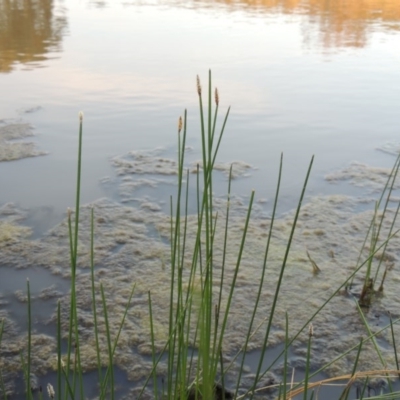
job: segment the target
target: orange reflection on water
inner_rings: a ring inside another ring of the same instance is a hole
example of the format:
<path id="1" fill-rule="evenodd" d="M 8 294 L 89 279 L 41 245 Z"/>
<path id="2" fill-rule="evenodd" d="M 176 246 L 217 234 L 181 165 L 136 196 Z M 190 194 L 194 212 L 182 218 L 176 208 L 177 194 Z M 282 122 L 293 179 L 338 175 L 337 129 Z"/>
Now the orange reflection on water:
<path id="1" fill-rule="evenodd" d="M 229 9 L 239 9 L 254 12 L 277 12 L 289 14 L 299 14 L 308 16 L 310 22 L 317 24 L 322 43 L 326 47 L 339 47 L 346 46 L 361 47 L 366 45 L 369 33 L 375 24 L 384 29 L 400 30 L 400 0 L 284 0 L 194 0 L 193 5 L 211 7 L 216 4 L 223 4 Z"/>
<path id="2" fill-rule="evenodd" d="M 251 14 L 297 14 L 306 17 L 303 33 L 307 42 L 314 36 L 309 34 L 315 26 L 319 35 L 318 39 L 326 48 L 337 47 L 361 47 L 367 44 L 370 33 L 375 30 L 400 30 L 400 0 L 160 0 L 155 4 L 172 8 L 179 7 L 218 9 L 218 13 L 241 9 Z M 9 72 L 19 63 L 37 67 L 41 65 L 43 61 L 47 59 L 50 52 L 59 51 L 67 23 L 66 15 L 54 12 L 55 7 L 52 0 L 0 0 L 0 73 Z M 117 0 L 83 0 L 98 7 L 102 7 Z M 133 5 L 147 4 L 146 0 L 122 0 Z"/>
<path id="3" fill-rule="evenodd" d="M 53 8 L 53 0 L 0 0 L 0 72 L 10 72 L 16 63 L 20 63 L 27 64 L 34 63 L 37 68 L 40 62 L 47 59 L 46 53 L 59 50 L 64 30 L 67 24 L 66 17 L 61 15 L 55 16 Z"/>

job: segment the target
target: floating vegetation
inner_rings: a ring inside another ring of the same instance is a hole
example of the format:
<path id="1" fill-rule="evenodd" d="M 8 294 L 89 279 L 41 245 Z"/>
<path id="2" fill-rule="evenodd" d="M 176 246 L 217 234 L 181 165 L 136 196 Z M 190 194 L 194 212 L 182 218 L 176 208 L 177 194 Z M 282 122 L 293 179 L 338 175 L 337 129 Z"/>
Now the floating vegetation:
<path id="1" fill-rule="evenodd" d="M 128 374 L 129 379 L 138 380 L 151 371 L 152 365 L 146 358 L 151 354 L 147 293 L 151 290 L 154 322 L 155 345 L 160 352 L 168 334 L 168 303 L 170 282 L 168 241 L 170 232 L 170 220 L 168 215 L 146 208 L 125 207 L 106 199 L 101 199 L 81 209 L 78 271 L 76 279 L 78 313 L 82 342 L 82 366 L 85 372 L 97 365 L 94 349 L 93 316 L 90 294 L 90 213 L 93 206 L 95 213 L 95 274 L 102 283 L 109 307 L 109 323 L 114 337 L 132 286 L 136 285 L 135 292 L 115 355 L 115 364 Z M 337 196 L 313 197 L 301 211 L 274 319 L 274 328 L 269 341 L 270 347 L 279 344 L 284 338 L 285 312 L 289 314 L 291 336 L 301 329 L 302 325 L 347 278 L 354 270 L 359 250 L 373 212 L 357 213 L 358 203 L 353 197 Z M 246 335 L 270 220 L 253 218 L 250 222 L 242 263 L 237 277 L 236 290 L 223 346 L 227 356 L 239 350 Z M 336 296 L 314 320 L 314 338 L 311 351 L 314 368 L 323 364 L 335 356 L 357 344 L 364 329 L 354 305 L 354 295 Z M 70 266 L 65 256 L 68 249 L 67 219 L 39 240 L 30 240 L 25 236 L 19 236 L 2 251 L 0 262 L 22 268 L 38 265 L 48 268 L 56 274 L 70 276 Z M 292 215 L 276 220 L 268 264 L 269 277 L 263 288 L 263 299 L 256 316 L 255 326 L 262 326 L 271 306 L 272 296 L 292 222 Z M 385 296 L 372 303 L 367 318 L 376 326 L 376 314 L 383 322 L 390 311 L 394 319 L 400 316 L 397 304 L 399 276 L 389 271 L 390 277 L 385 286 Z M 226 263 L 226 279 L 231 278 L 243 227 L 244 215 L 230 219 L 229 244 L 225 251 Z M 35 339 L 35 351 L 48 356 L 34 363 L 33 371 L 37 373 L 54 368 L 55 348 L 54 339 L 42 337 Z M 221 271 L 221 262 L 224 250 L 221 226 L 223 222 L 223 209 L 217 209 L 220 216 L 217 223 L 214 252 L 216 278 Z M 3 340 L 3 348 L 15 348 L 15 356 L 6 358 L 17 364 L 19 360 L 19 352 L 25 344 L 23 337 L 13 336 Z M 364 368 L 375 369 L 380 366 L 373 347 L 366 344 L 361 356 Z M 351 353 L 326 369 L 331 375 L 351 369 L 354 354 Z M 294 362 L 298 364 L 300 359 L 305 359 L 304 346 L 306 339 L 305 333 L 293 344 Z M 198 219 L 194 215 L 187 220 L 187 249 L 193 245 Z M 320 273 L 310 278 L 309 258 L 304 257 L 305 249 L 318 256 Z M 68 316 L 68 297 L 62 297 L 61 302 L 63 332 L 67 332 Z M 392 261 L 399 259 L 400 245 L 392 240 L 386 252 Z M 262 344 L 261 330 L 252 336 L 249 349 L 259 349 Z M 389 349 L 381 348 L 389 365 L 394 362 L 393 354 Z M 386 332 L 379 335 L 384 344 L 392 341 Z M 362 276 L 354 280 L 353 288 L 362 287 Z M 44 289 L 43 294 L 58 296 L 49 289 Z M 228 296 L 227 288 L 222 289 L 223 300 Z M 100 296 L 100 285 L 96 283 L 96 296 Z M 215 279 L 215 290 L 219 290 L 219 281 Z M 390 221 L 389 216 L 384 224 L 386 230 Z M 190 273 L 184 266 L 183 277 Z M 395 325 L 396 336 L 400 334 L 400 329 Z M 329 255 L 334 251 L 335 257 Z"/>
<path id="2" fill-rule="evenodd" d="M 0 308 L 1 324 L 0 372 L 7 371 L 3 392 L 13 393 L 13 383 L 23 363 L 27 393 L 37 377 L 54 370 L 60 382 L 64 372 L 70 371 L 83 399 L 83 374 L 98 369 L 101 397 L 105 398 L 108 389 L 114 394 L 114 366 L 125 372 L 129 380 L 145 384 L 139 394 L 136 387 L 130 394 L 136 399 L 146 392 L 146 384 L 152 377 L 155 394 L 159 377 L 165 379 L 169 392 L 177 398 L 201 394 L 202 398 L 210 399 L 217 394 L 217 388 L 233 397 L 245 398 L 247 391 L 258 390 L 267 396 L 279 385 L 288 390 L 288 367 L 307 371 L 303 387 L 306 398 L 310 372 L 322 367 L 324 372 L 336 377 L 354 373 L 357 365 L 368 371 L 393 370 L 398 364 L 397 354 L 392 348 L 393 338 L 400 334 L 398 300 L 400 244 L 398 240 L 386 240 L 400 229 L 396 209 L 371 202 L 370 210 L 366 210 L 366 200 L 344 195 L 315 196 L 302 205 L 311 162 L 297 208 L 280 218 L 262 215 L 251 213 L 255 197 L 254 191 L 248 200 L 230 193 L 235 166 L 229 170 L 226 199 L 213 196 L 211 173 L 216 166 L 213 151 L 214 132 L 208 132 L 209 151 L 203 148 L 204 171 L 196 176 L 190 175 L 191 168 L 184 163 L 186 117 L 179 122 L 178 162 L 162 157 L 160 150 L 133 153 L 112 159 L 112 163 L 121 179 L 118 184 L 128 199 L 139 186 L 153 186 L 167 175 L 178 175 L 178 196 L 171 201 L 172 215 L 166 214 L 158 201 L 147 197 L 137 198 L 138 206 L 129 206 L 104 198 L 82 207 L 77 189 L 76 209 L 68 211 L 64 220 L 39 239 L 31 239 L 27 228 L 22 225 L 24 212 L 9 204 L 0 209 L 0 222 L 5 232 L 1 244 L 0 264 L 18 268 L 43 267 L 54 273 L 71 279 L 71 293 L 59 293 L 53 285 L 42 288 L 37 296 L 31 296 L 29 280 L 26 291 L 15 291 L 13 296 L 28 307 L 28 341 L 25 332 L 20 332 L 7 311 Z M 253 350 L 263 352 L 279 345 L 283 347 L 284 360 L 274 363 L 264 376 L 260 373 L 261 363 L 253 377 L 236 356 Z M 348 179 L 374 186 L 383 181 L 384 193 L 393 172 L 356 165 L 331 177 L 332 181 Z M 36 332 L 30 315 L 32 299 L 59 299 L 56 310 L 48 316 L 48 325 L 54 329 L 54 336 Z M 191 177 L 199 183 L 204 178 L 203 191 L 197 190 L 198 212 L 189 213 L 182 194 L 186 183 L 188 197 Z M 235 176 L 244 176 L 251 167 L 241 163 Z M 371 277 L 382 282 L 378 292 L 371 285 Z M 197 85 L 202 119 L 201 85 L 198 78 Z M 170 350 L 166 359 L 155 360 L 165 349 Z M 221 369 L 222 384 L 216 382 L 218 372 L 214 365 Z M 80 114 L 80 159 L 83 114 Z M 360 309 L 363 298 L 368 301 L 368 309 Z M 144 174 L 136 183 L 128 177 Z M 388 196 L 396 185 L 393 177 Z M 379 269 L 382 262 L 389 263 L 386 268 Z M 228 390 L 231 384 L 236 387 L 235 393 Z M 80 161 L 77 187 L 80 187 Z M 193 363 L 187 372 L 189 356 Z M 216 92 L 216 108 L 220 98 Z"/>
<path id="3" fill-rule="evenodd" d="M 0 161 L 11 161 L 29 157 L 33 157 L 48 154 L 44 152 L 37 150 L 35 143 L 22 140 L 34 136 L 33 134 L 31 125 L 24 123 L 18 123 L 4 124 L 4 121 L 0 127 Z"/>
<path id="4" fill-rule="evenodd" d="M 247 177 L 251 176 L 250 171 L 256 169 L 248 163 L 241 161 L 234 161 L 229 163 L 217 163 L 213 166 L 215 171 L 221 171 L 226 177 L 230 177 L 234 179 L 241 177 Z M 199 165 L 202 170 L 202 161 L 192 162 L 190 169 L 191 173 L 197 173 L 197 166 Z"/>
<path id="5" fill-rule="evenodd" d="M 377 192 L 381 191 L 390 176 L 391 168 L 374 167 L 358 162 L 352 162 L 350 166 L 338 171 L 326 175 L 325 179 L 332 183 L 337 183 L 341 181 L 348 181 L 352 184 L 358 187 L 365 187 L 373 189 L 373 191 Z M 400 189 L 400 183 L 398 179 L 394 184 L 394 189 Z"/>
<path id="6" fill-rule="evenodd" d="M 118 175 L 141 174 L 175 175 L 177 175 L 177 164 L 176 160 L 168 158 L 162 156 L 164 150 L 161 148 L 145 151 L 130 151 L 127 155 L 115 157 L 110 161 L 115 168 Z"/>
<path id="7" fill-rule="evenodd" d="M 376 149 L 379 150 L 383 152 L 397 156 L 400 152 L 400 143 L 398 142 L 388 142 L 381 146 Z"/>

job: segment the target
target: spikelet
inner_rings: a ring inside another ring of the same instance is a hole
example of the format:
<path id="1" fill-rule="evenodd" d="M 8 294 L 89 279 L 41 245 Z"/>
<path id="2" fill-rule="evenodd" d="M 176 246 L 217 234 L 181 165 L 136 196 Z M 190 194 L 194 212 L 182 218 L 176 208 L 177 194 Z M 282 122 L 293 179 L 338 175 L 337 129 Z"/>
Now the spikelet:
<path id="1" fill-rule="evenodd" d="M 199 77 L 198 74 L 196 78 L 197 84 L 197 91 L 199 96 L 201 96 L 201 86 Z"/>
<path id="2" fill-rule="evenodd" d="M 180 115 L 178 122 L 178 133 L 179 133 L 181 132 L 183 123 L 182 122 L 182 118 Z"/>
<path id="3" fill-rule="evenodd" d="M 55 392 L 53 387 L 49 382 L 47 385 L 47 391 L 50 398 L 50 399 L 54 399 L 55 397 Z"/>
<path id="4" fill-rule="evenodd" d="M 215 88 L 215 102 L 218 107 L 219 104 L 219 95 L 218 90 L 219 89 Z"/>
<path id="5" fill-rule="evenodd" d="M 311 323 L 309 327 L 309 336 L 312 337 L 314 336 L 313 324 Z"/>
<path id="6" fill-rule="evenodd" d="M 84 115 L 82 111 L 80 111 L 78 115 L 79 115 L 79 119 L 81 123 L 83 120 L 83 115 Z"/>

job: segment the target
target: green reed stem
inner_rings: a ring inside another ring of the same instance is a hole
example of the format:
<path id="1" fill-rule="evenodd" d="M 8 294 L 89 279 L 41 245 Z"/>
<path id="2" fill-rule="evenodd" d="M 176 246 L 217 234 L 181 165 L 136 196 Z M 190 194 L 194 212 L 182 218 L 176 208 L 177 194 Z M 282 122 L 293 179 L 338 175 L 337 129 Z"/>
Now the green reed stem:
<path id="1" fill-rule="evenodd" d="M 345 287 L 353 278 L 356 273 L 368 262 L 367 258 L 363 263 L 358 266 L 350 275 L 325 301 L 311 316 L 291 339 L 290 341 L 290 345 L 294 342 L 303 331 L 335 296 L 339 293 L 341 289 Z M 322 372 L 331 365 L 345 356 L 358 347 L 358 344 L 341 354 L 326 364 L 310 375 L 310 379 L 311 378 Z M 284 354 L 284 350 L 278 354 L 276 358 L 271 362 L 270 367 L 266 369 L 260 377 L 264 376 L 280 358 Z M 366 338 L 363 342 L 364 343 L 371 338 L 388 328 L 390 325 L 388 324 L 383 328 L 372 335 Z M 385 242 L 376 249 L 375 253 L 370 255 L 369 257 L 373 257 L 385 244 Z M 242 398 L 253 390 L 253 386 L 242 396 L 239 397 L 240 400 Z M 391 236 L 386 240 L 391 240 L 400 230 L 398 230 Z M 293 387 L 293 389 L 299 387 L 301 382 Z M 400 321 L 400 318 L 393 321 L 395 322 Z"/>
<path id="2" fill-rule="evenodd" d="M 360 356 L 363 343 L 363 339 L 360 339 L 360 343 L 359 344 L 355 361 L 353 367 L 352 374 L 350 375 L 354 376 L 356 372 L 358 366 L 359 358 Z M 352 381 L 350 380 L 348 384 L 346 386 L 339 400 L 347 400 L 351 389 L 351 385 Z"/>
<path id="3" fill-rule="evenodd" d="M 156 400 L 158 399 L 158 391 L 157 378 L 157 374 L 155 366 L 156 365 L 155 346 L 154 336 L 153 317 L 152 308 L 151 293 L 152 292 L 148 291 L 149 312 L 150 324 L 150 330 L 151 342 L 152 352 L 153 374 L 153 383 L 155 399 Z"/>
<path id="4" fill-rule="evenodd" d="M 360 400 L 364 399 L 364 397 L 365 391 L 368 385 L 369 379 L 369 377 L 367 377 L 364 383 L 362 391 L 360 396 Z"/>
<path id="5" fill-rule="evenodd" d="M 285 346 L 284 359 L 283 380 L 283 387 L 284 393 L 283 391 L 284 397 L 282 398 L 286 399 L 287 387 L 287 378 L 288 370 L 287 372 L 288 362 L 288 352 L 290 343 L 289 342 L 289 319 L 287 311 L 285 314 L 285 322 L 286 320 L 285 329 Z"/>
<path id="6" fill-rule="evenodd" d="M 62 368 L 62 372 L 64 377 L 64 380 L 66 384 L 66 396 L 68 393 L 71 399 L 75 399 L 75 397 L 73 389 L 69 381 L 69 378 L 64 368 Z"/>
<path id="7" fill-rule="evenodd" d="M 254 198 L 255 193 L 253 189 L 251 194 L 244 226 L 243 231 L 241 242 L 239 247 L 239 251 L 233 276 L 232 281 L 230 285 L 230 291 L 227 299 L 227 303 L 223 313 L 224 316 L 221 328 L 219 337 L 219 341 L 217 349 L 218 352 L 222 351 L 222 344 L 223 338 L 227 324 L 228 315 L 229 313 L 234 291 L 238 273 L 242 258 L 250 219 Z M 213 375 L 215 378 L 216 372 L 216 367 L 214 367 Z"/>
<path id="8" fill-rule="evenodd" d="M 33 399 L 33 398 L 30 379 L 31 381 L 31 359 L 32 331 L 32 326 L 31 305 L 31 301 L 30 282 L 28 278 L 27 280 L 27 288 L 28 310 L 28 350 L 27 359 L 26 388 L 27 396 L 28 400 Z"/>
<path id="9" fill-rule="evenodd" d="M 356 306 L 362 321 L 369 335 L 373 334 L 363 312 L 360 307 L 359 302 L 355 301 Z M 387 364 L 384 359 L 381 351 L 376 341 L 375 337 L 374 335 L 371 339 L 372 342 L 379 358 L 384 369 L 385 367 L 386 369 Z M 388 385 L 391 391 L 393 391 L 390 379 L 388 378 L 387 377 Z"/>
<path id="10" fill-rule="evenodd" d="M 400 166 L 400 154 L 399 154 L 389 175 L 387 179 L 384 187 L 381 193 L 379 200 L 377 202 L 379 208 L 381 204 L 385 194 L 388 188 L 393 188 L 394 186 L 394 180 L 391 185 L 390 183 L 392 180 L 393 175 L 398 173 L 397 172 Z M 360 246 L 360 250 L 356 264 L 356 270 L 361 260 L 363 251 L 367 242 L 370 233 L 374 226 L 374 219 L 372 219 L 366 234 L 365 237 L 364 241 L 361 247 Z M 387 198 L 385 207 L 383 208 L 386 208 L 390 197 L 390 195 Z M 354 283 L 352 279 L 351 284 Z M 390 194 L 392 190 L 393 189 L 390 189 Z"/>
<path id="11" fill-rule="evenodd" d="M 114 377 L 113 356 L 113 352 L 111 344 L 111 338 L 110 329 L 109 325 L 108 318 L 107 306 L 102 283 L 100 283 L 100 287 L 102 302 L 106 330 L 107 346 L 109 358 L 109 362 L 108 369 L 110 377 L 110 390 L 111 400 L 114 400 L 115 396 L 114 389 Z"/>
<path id="12" fill-rule="evenodd" d="M 251 398 L 253 400 L 255 386 L 258 381 L 260 377 L 262 365 L 269 335 L 270 331 L 272 327 L 272 321 L 274 316 L 278 298 L 288 257 L 296 226 L 300 211 L 304 198 L 307 185 L 311 171 L 314 159 L 314 156 L 312 156 L 307 172 L 297 207 L 293 223 L 288 242 L 286 248 L 284 257 L 278 280 L 276 287 L 273 301 L 267 326 L 266 335 L 265 333 L 264 342 L 262 348 L 262 354 L 259 361 L 258 365 L 255 379 L 252 387 L 250 390 L 252 391 Z"/>
<path id="13" fill-rule="evenodd" d="M 61 346 L 61 338 L 62 340 L 61 333 L 61 305 L 60 300 L 58 300 L 57 305 L 57 396 L 58 400 L 61 400 L 62 388 L 62 381 L 61 379 L 62 371 Z"/>
<path id="14" fill-rule="evenodd" d="M 311 323 L 309 330 L 309 336 L 307 348 L 306 364 L 305 371 L 304 387 L 303 396 L 303 400 L 307 400 L 308 385 L 309 379 L 310 366 L 311 352 L 311 346 L 313 334 L 313 328 Z"/>
<path id="15" fill-rule="evenodd" d="M 180 267 L 180 253 L 179 255 L 181 237 L 180 232 L 181 198 L 182 193 L 183 173 L 184 159 L 186 138 L 187 122 L 187 110 L 184 111 L 182 142 L 181 137 L 180 127 L 178 127 L 178 191 L 175 218 L 175 226 L 172 224 L 174 219 L 173 214 L 172 197 L 171 200 L 171 283 L 170 298 L 169 327 L 170 339 L 168 355 L 168 376 L 167 387 L 168 395 L 172 400 L 173 387 L 173 376 L 175 355 L 176 337 L 171 335 L 174 330 L 173 328 L 179 318 L 182 306 L 182 290 L 179 290 L 182 284 L 182 271 Z M 176 312 L 174 312 L 175 275 L 178 274 L 178 302 Z M 182 330 L 178 329 L 178 349 L 184 346 L 179 347 L 179 343 L 182 343 Z M 176 393 L 177 380 L 175 380 L 175 388 L 174 392 Z M 179 370 L 179 362 L 180 354 L 178 354 L 178 372 Z"/>
<path id="16" fill-rule="evenodd" d="M 260 282 L 259 282 L 257 295 L 253 309 L 252 315 L 249 326 L 245 341 L 243 353 L 246 354 L 248 345 L 250 339 L 256 314 L 259 304 L 262 293 L 267 265 L 268 257 L 273 230 L 278 202 L 279 197 L 280 187 L 282 177 L 283 159 L 283 154 L 281 154 L 280 161 L 276 191 L 275 192 L 275 197 L 269 230 L 264 256 L 263 265 L 262 265 Z M 235 396 L 237 396 L 238 391 L 242 373 L 244 369 L 244 363 L 245 357 L 243 357 L 241 363 L 239 371 L 239 375 L 236 387 Z M 263 360 L 266 349 L 267 348 L 263 347 L 261 357 Z"/>
<path id="17" fill-rule="evenodd" d="M 95 289 L 94 264 L 94 210 L 92 206 L 91 211 L 91 216 L 90 251 L 90 258 L 91 280 L 91 292 L 93 312 L 94 324 L 94 328 L 96 351 L 99 385 L 102 381 L 102 377 L 100 349 L 98 332 L 99 332 L 97 316 L 97 311 Z"/>
<path id="18" fill-rule="evenodd" d="M 0 386 L 3 396 L 4 400 L 8 399 L 7 398 L 5 386 L 3 376 L 3 372 L 1 368 L 0 370 Z M 0 350 L 1 348 L 2 338 L 4 330 L 4 317 L 1 321 L 0 328 Z"/>
<path id="19" fill-rule="evenodd" d="M 393 322 L 391 314 L 389 314 L 390 321 L 391 333 L 393 345 L 395 358 L 396 366 L 397 370 L 399 370 L 399 364 L 397 350 L 396 344 L 394 331 L 393 326 Z M 399 374 L 399 379 L 400 377 L 400 372 Z"/>
<path id="20" fill-rule="evenodd" d="M 129 308 L 131 304 L 132 299 L 135 290 L 136 284 L 134 284 L 127 302 L 123 316 L 120 323 L 118 331 L 112 346 L 112 359 L 114 358 L 115 352 L 119 339 L 122 329 L 124 325 Z M 101 383 L 101 392 L 100 399 L 103 399 L 106 394 L 106 390 L 108 383 L 108 379 L 111 372 L 113 373 L 113 369 L 108 368 Z"/>
<path id="21" fill-rule="evenodd" d="M 70 317 L 68 347 L 67 370 L 68 372 L 70 369 L 71 361 L 72 339 L 72 333 L 74 333 L 75 345 L 75 359 L 74 363 L 78 365 L 73 370 L 73 392 L 75 392 L 76 373 L 78 376 L 80 397 L 84 399 L 83 375 L 81 366 L 78 324 L 76 298 L 76 272 L 77 262 L 78 244 L 79 224 L 80 202 L 81 179 L 82 159 L 82 139 L 83 135 L 82 131 L 83 123 L 83 114 L 80 114 L 79 129 L 78 157 L 77 166 L 76 194 L 75 211 L 75 217 L 74 234 L 72 234 L 71 214 L 68 211 L 68 220 L 70 243 L 71 273 L 71 285 L 70 308 Z"/>

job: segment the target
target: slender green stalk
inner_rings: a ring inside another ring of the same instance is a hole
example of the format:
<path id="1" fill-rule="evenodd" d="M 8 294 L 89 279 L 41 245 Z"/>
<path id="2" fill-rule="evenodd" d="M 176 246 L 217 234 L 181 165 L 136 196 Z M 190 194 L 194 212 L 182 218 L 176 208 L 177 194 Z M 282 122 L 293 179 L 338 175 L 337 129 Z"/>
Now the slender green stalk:
<path id="1" fill-rule="evenodd" d="M 71 399 L 75 399 L 75 397 L 74 393 L 73 388 L 70 383 L 69 380 L 69 378 L 64 368 L 62 368 L 62 372 L 64 377 L 64 380 L 66 384 L 66 393 L 69 394 L 69 395 Z"/>
<path id="2" fill-rule="evenodd" d="M 283 381 L 283 398 L 286 399 L 287 385 L 287 378 L 288 370 L 287 372 L 288 362 L 288 358 L 289 344 L 290 346 L 289 339 L 289 319 L 287 311 L 285 314 L 286 325 L 285 326 L 285 345 L 284 360 Z"/>
<path id="3" fill-rule="evenodd" d="M 388 207 L 389 201 L 390 201 L 392 192 L 393 192 L 396 179 L 400 166 L 400 153 L 389 176 L 388 183 L 388 193 L 386 197 L 386 201 L 384 205 L 377 233 L 377 239 L 378 241 L 383 224 Z M 386 245 L 383 250 L 382 256 L 377 268 L 376 274 L 374 280 L 375 283 L 379 272 L 382 262 L 383 256 L 385 253 Z M 390 230 L 389 235 L 397 218 L 398 210 L 397 212 L 392 220 L 392 226 Z M 387 188 L 386 187 L 383 193 L 385 193 Z"/>
<path id="4" fill-rule="evenodd" d="M 386 369 L 387 364 L 384 359 L 381 351 L 378 345 L 374 336 L 371 339 L 372 342 L 379 358 L 384 369 L 385 367 Z M 361 309 L 359 304 L 356 300 L 355 303 L 360 316 L 369 335 L 371 335 L 371 330 L 362 310 Z M 393 391 L 390 379 L 388 377 L 387 379 L 388 385 L 391 391 Z"/>
<path id="5" fill-rule="evenodd" d="M 313 334 L 313 327 L 311 323 L 309 330 L 309 337 L 307 349 L 306 363 L 305 372 L 304 386 L 303 399 L 307 400 L 308 385 L 310 368 L 311 350 L 311 346 Z"/>
<path id="6" fill-rule="evenodd" d="M 57 304 L 57 396 L 58 400 L 61 400 L 62 388 L 62 379 L 61 381 L 62 374 L 62 370 L 61 347 L 61 306 L 60 299 Z"/>
<path id="7" fill-rule="evenodd" d="M 392 338 L 394 352 L 396 365 L 397 370 L 399 370 L 399 364 L 397 351 L 395 337 L 393 326 L 393 322 L 391 314 L 389 314 L 390 321 L 390 325 Z M 400 377 L 400 372 L 399 374 L 399 379 Z"/>
<path id="8" fill-rule="evenodd" d="M 314 155 L 311 159 L 298 203 L 292 227 L 286 249 L 283 261 L 275 291 L 275 293 L 270 313 L 270 316 L 268 321 L 266 333 L 264 337 L 264 342 L 262 348 L 262 354 L 259 361 L 258 365 L 255 379 L 252 387 L 250 390 L 252 391 L 251 398 L 252 399 L 254 395 L 254 391 L 255 387 L 260 377 L 262 365 L 269 335 L 272 326 L 272 322 L 274 315 L 277 302 L 283 278 L 284 273 L 288 258 L 290 249 L 299 215 L 303 200 L 304 200 L 305 192 L 313 163 Z"/>
<path id="9" fill-rule="evenodd" d="M 353 366 L 352 375 L 353 377 L 355 374 L 358 366 L 359 356 L 360 356 L 363 343 L 363 339 L 360 339 L 360 344 L 359 344 L 357 353 L 355 361 Z M 347 400 L 350 392 L 351 388 L 353 382 L 350 380 L 348 384 L 346 386 L 339 400 Z"/>
<path id="10" fill-rule="evenodd" d="M 33 397 L 31 387 L 31 354 L 32 348 L 31 350 L 32 340 L 32 328 L 31 307 L 31 303 L 30 282 L 28 278 L 27 281 L 27 288 L 28 310 L 28 345 L 27 364 L 26 383 L 26 387 L 27 399 L 29 400 L 33 399 Z"/>
<path id="11" fill-rule="evenodd" d="M 152 310 L 151 293 L 149 290 L 148 292 L 149 309 L 150 327 L 151 341 L 152 351 L 153 373 L 153 383 L 155 399 L 156 400 L 158 399 L 158 394 L 157 375 L 155 365 L 156 365 L 155 346 L 154 337 L 153 316 Z"/>
<path id="12" fill-rule="evenodd" d="M 281 181 L 282 175 L 283 159 L 283 155 L 281 153 L 279 170 L 276 190 L 275 197 L 269 230 L 264 256 L 263 265 L 261 271 L 261 276 L 258 288 L 257 299 L 256 297 L 254 308 L 253 306 L 253 311 L 245 341 L 244 348 L 243 352 L 246 353 L 248 344 L 250 339 L 256 314 L 262 293 L 264 282 L 267 264 L 268 257 L 270 246 L 272 236 L 276 213 L 278 202 Z M 239 371 L 239 375 L 236 387 L 235 396 L 237 396 L 238 391 L 242 373 L 244 369 L 244 363 L 245 357 L 243 357 L 241 363 Z M 263 347 L 261 356 L 263 359 L 265 350 L 267 348 Z M 284 391 L 286 388 L 284 385 Z"/>
<path id="13" fill-rule="evenodd" d="M 136 285 L 133 285 L 130 295 L 127 302 L 123 316 L 120 323 L 118 331 L 112 346 L 112 359 L 114 358 L 115 352 L 119 339 L 121 333 L 125 322 L 129 307 L 130 307 L 132 299 L 135 289 Z M 113 369 L 108 368 L 101 383 L 101 390 L 100 399 L 103 399 L 106 394 L 106 390 L 110 373 L 111 372 L 113 372 Z"/>
<path id="14" fill-rule="evenodd" d="M 172 400 L 173 384 L 173 376 L 175 355 L 176 337 L 170 335 L 174 331 L 173 326 L 178 322 L 182 298 L 180 296 L 179 286 L 182 284 L 181 279 L 181 268 L 179 267 L 180 259 L 179 251 L 180 245 L 180 226 L 181 204 L 182 184 L 183 178 L 184 152 L 186 140 L 187 118 L 187 113 L 185 109 L 183 125 L 182 143 L 181 140 L 182 118 L 179 119 L 178 130 L 178 191 L 175 218 L 175 224 L 173 229 L 172 221 L 174 220 L 172 209 L 172 200 L 171 204 L 171 279 L 170 300 L 169 325 L 170 341 L 168 355 L 168 378 L 167 385 L 168 395 Z M 178 279 L 180 283 L 178 281 L 178 303 L 176 311 L 174 313 L 174 304 L 175 274 L 178 274 Z M 182 331 L 178 330 L 178 349 L 179 347 L 179 342 L 182 338 Z M 175 379 L 175 394 L 178 383 Z"/>
<path id="15" fill-rule="evenodd" d="M 105 321 L 106 332 L 107 344 L 109 358 L 109 362 L 108 369 L 110 377 L 110 390 L 111 400 L 114 400 L 115 396 L 114 383 L 114 377 L 113 354 L 113 350 L 111 344 L 111 337 L 109 324 L 108 319 L 107 306 L 102 283 L 100 283 L 100 287 L 103 309 L 103 310 Z"/>
<path id="16" fill-rule="evenodd" d="M 74 230 L 72 230 L 71 215 L 68 211 L 68 220 L 70 243 L 71 273 L 71 285 L 70 308 L 70 318 L 68 342 L 67 372 L 70 370 L 71 361 L 72 339 L 74 333 L 75 360 L 74 363 L 77 364 L 73 372 L 73 392 L 75 392 L 76 375 L 78 375 L 80 397 L 83 399 L 84 397 L 83 377 L 81 365 L 79 340 L 76 295 L 76 274 L 77 260 L 78 244 L 79 224 L 80 202 L 81 179 L 82 159 L 82 139 L 83 135 L 82 131 L 83 123 L 83 114 L 79 113 L 79 133 L 78 150 L 77 171 L 76 190 L 75 213 L 75 221 Z"/>
<path id="17" fill-rule="evenodd" d="M 361 400 L 365 398 L 364 397 L 365 391 L 368 386 L 369 378 L 367 377 L 364 383 L 363 388 L 360 395 L 359 399 Z"/>
<path id="18" fill-rule="evenodd" d="M 311 316 L 305 323 L 291 339 L 290 341 L 290 345 L 294 342 L 303 331 L 314 319 L 335 296 L 351 281 L 353 277 L 368 261 L 366 258 L 363 263 L 358 266 L 352 273 L 324 302 Z M 331 365 L 337 361 L 344 357 L 359 346 L 359 343 L 341 354 L 326 364 L 310 375 L 310 379 L 311 378 L 317 375 L 325 370 Z M 266 374 L 278 361 L 283 354 L 285 350 L 278 354 L 276 358 L 271 362 L 270 367 L 265 370 L 260 376 L 260 378 Z M 380 333 L 389 328 L 390 324 L 385 326 L 385 327 L 366 338 L 363 343 Z M 370 255 L 369 257 L 374 257 L 376 253 L 380 251 L 380 249 L 385 245 L 385 241 L 377 248 L 375 253 Z M 239 399 L 243 398 L 253 390 L 253 386 L 243 395 L 238 398 Z M 398 230 L 391 236 L 386 240 L 391 240 L 400 230 Z M 298 383 L 300 384 L 295 385 L 293 389 L 298 387 L 302 383 Z M 395 324 L 400 318 L 394 321 Z"/>
<path id="19" fill-rule="evenodd" d="M 3 397 L 4 400 L 7 400 L 7 395 L 5 387 L 3 375 L 2 371 L 0 371 L 0 386 Z"/>
<path id="20" fill-rule="evenodd" d="M 4 400 L 7 400 L 7 396 L 4 381 L 3 376 L 3 372 L 0 368 L 0 384 L 1 392 L 3 396 Z M 0 328 L 0 350 L 1 348 L 2 338 L 4 330 L 4 317 L 1 321 Z"/>
<path id="21" fill-rule="evenodd" d="M 94 210 L 95 209 L 91 208 L 91 230 L 90 251 L 90 255 L 91 277 L 91 290 L 92 302 L 94 325 L 94 329 L 96 349 L 97 364 L 98 370 L 98 374 L 99 384 L 102 380 L 101 359 L 100 354 L 99 335 L 98 337 L 99 328 L 98 330 L 97 311 L 95 290 L 94 264 Z"/>
<path id="22" fill-rule="evenodd" d="M 377 203 L 380 206 L 386 192 L 389 187 L 393 187 L 393 182 L 391 185 L 390 183 L 395 172 L 399 169 L 400 165 L 400 154 L 399 154 L 389 175 L 384 187 L 382 191 L 379 199 Z M 373 226 L 373 221 L 371 221 L 371 223 L 368 229 L 363 243 L 361 247 L 356 265 L 357 267 L 361 261 L 362 257 L 362 253 L 368 240 L 369 234 Z M 387 198 L 385 209 L 386 208 L 389 200 L 389 195 Z"/>

